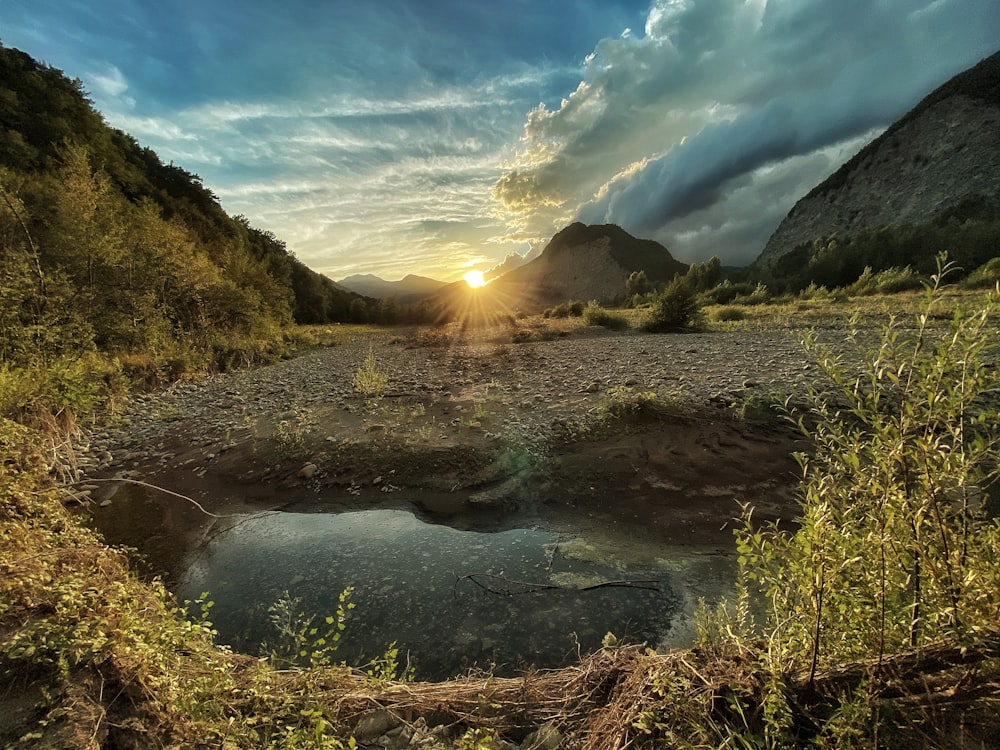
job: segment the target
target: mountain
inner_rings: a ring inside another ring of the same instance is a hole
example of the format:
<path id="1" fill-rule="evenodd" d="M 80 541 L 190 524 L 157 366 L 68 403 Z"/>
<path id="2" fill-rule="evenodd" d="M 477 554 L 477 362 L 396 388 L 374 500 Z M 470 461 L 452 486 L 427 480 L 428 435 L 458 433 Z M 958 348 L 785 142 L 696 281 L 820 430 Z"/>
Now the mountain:
<path id="1" fill-rule="evenodd" d="M 817 260 L 813 245 L 834 235 L 839 246 L 881 233 L 883 242 L 898 242 L 901 228 L 944 226 L 950 221 L 993 221 L 1000 204 L 1000 51 L 958 75 L 928 95 L 920 103 L 795 204 L 768 241 L 755 266 L 780 277 Z M 910 259 L 901 244 L 893 263 L 907 265 Z M 909 240 L 909 252 L 923 253 Z M 985 262 L 978 258 L 968 258 L 970 263 Z"/>
<path id="2" fill-rule="evenodd" d="M 296 259 L 274 234 L 254 228 L 244 216 L 230 217 L 200 177 L 161 159 L 126 133 L 110 127 L 88 99 L 81 82 L 0 43 L 0 234 L 3 244 L 0 265 L 0 361 L 23 362 L 39 357 L 93 349 L 114 354 L 170 351 L 191 346 L 201 360 L 207 352 L 223 366 L 254 357 L 291 322 L 320 323 L 366 316 L 370 302 L 337 286 Z"/>
<path id="3" fill-rule="evenodd" d="M 644 271 L 651 281 L 663 282 L 687 271 L 687 265 L 674 259 L 663 245 L 652 240 L 635 238 L 617 225 L 586 225 L 578 222 L 570 225 L 556 234 L 537 258 L 501 276 L 494 284 L 516 288 L 544 305 L 570 300 L 611 302 L 624 296 L 626 278 L 633 272 Z"/>
<path id="4" fill-rule="evenodd" d="M 444 287 L 447 283 L 426 277 L 410 274 L 397 281 L 387 281 L 373 274 L 357 274 L 345 278 L 336 283 L 344 288 L 367 297 L 379 299 L 394 298 L 401 304 L 412 304 Z"/>
<path id="5" fill-rule="evenodd" d="M 440 310 L 439 317 L 449 319 L 466 314 L 469 309 L 488 315 L 496 311 L 533 313 L 571 300 L 611 303 L 624 297 L 626 280 L 632 272 L 643 271 L 652 282 L 663 282 L 686 272 L 688 266 L 674 259 L 663 245 L 655 241 L 635 238 L 617 225 L 589 225 L 574 223 L 557 233 L 538 257 L 508 272 L 481 288 L 471 291 L 463 281 L 447 286 L 426 300 L 426 304 Z"/>

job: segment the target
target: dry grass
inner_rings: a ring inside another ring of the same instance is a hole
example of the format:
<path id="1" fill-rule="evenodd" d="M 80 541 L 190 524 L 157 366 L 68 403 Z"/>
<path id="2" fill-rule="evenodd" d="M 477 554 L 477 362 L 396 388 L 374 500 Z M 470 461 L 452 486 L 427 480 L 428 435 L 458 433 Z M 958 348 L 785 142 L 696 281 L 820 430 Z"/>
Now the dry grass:
<path id="1" fill-rule="evenodd" d="M 745 330 L 749 331 L 790 329 L 799 330 L 808 328 L 827 329 L 846 329 L 854 317 L 863 328 L 876 328 L 885 324 L 891 315 L 911 319 L 918 315 L 926 295 L 922 290 L 886 295 L 875 295 L 846 298 L 833 296 L 808 299 L 796 299 L 756 305 L 709 305 L 702 309 L 711 322 L 710 328 L 717 330 Z M 943 288 L 938 315 L 948 319 L 959 306 L 979 305 L 984 297 L 983 291 L 969 290 L 952 286 Z M 728 309 L 738 309 L 743 315 L 739 320 L 725 320 Z"/>

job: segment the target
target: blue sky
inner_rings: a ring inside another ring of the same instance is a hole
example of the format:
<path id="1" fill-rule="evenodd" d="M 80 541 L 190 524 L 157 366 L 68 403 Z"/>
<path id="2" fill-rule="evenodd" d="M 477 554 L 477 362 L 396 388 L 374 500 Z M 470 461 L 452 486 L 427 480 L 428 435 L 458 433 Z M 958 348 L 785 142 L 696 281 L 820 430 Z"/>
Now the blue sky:
<path id="1" fill-rule="evenodd" d="M 936 86 L 1000 48 L 1000 4 L 995 0 L 396 0 L 280 0 L 0 0 L 0 40 L 81 80 L 109 124 L 127 131 L 162 157 L 200 175 L 228 210 L 279 236 L 303 262 L 335 278 L 368 271 L 393 280 L 411 272 L 451 280 L 540 246 L 568 222 L 616 223 L 638 236 L 659 239 L 681 260 L 698 262 L 714 254 L 737 266 L 751 262 L 794 202 Z"/>

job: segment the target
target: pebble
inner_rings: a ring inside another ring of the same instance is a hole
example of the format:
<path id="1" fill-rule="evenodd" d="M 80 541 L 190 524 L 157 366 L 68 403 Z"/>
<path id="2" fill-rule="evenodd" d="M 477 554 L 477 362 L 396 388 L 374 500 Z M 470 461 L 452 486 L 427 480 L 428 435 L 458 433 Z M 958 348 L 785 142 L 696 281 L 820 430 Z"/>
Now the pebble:
<path id="1" fill-rule="evenodd" d="M 593 408 L 608 389 L 629 383 L 657 389 L 658 394 L 697 405 L 743 398 L 745 389 L 760 387 L 786 394 L 806 391 L 820 377 L 795 332 L 776 331 L 649 335 L 633 333 L 567 337 L 548 341 L 505 345 L 503 357 L 496 353 L 496 344 L 458 344 L 446 349 L 411 347 L 376 336 L 373 349 L 378 362 L 389 376 L 390 390 L 432 394 L 452 402 L 484 401 L 494 431 L 504 433 L 513 428 L 542 437 L 553 429 L 553 418 L 579 418 Z M 184 440 L 205 459 L 257 438 L 259 426 L 285 419 L 297 421 L 309 416 L 310 404 L 353 411 L 361 398 L 353 391 L 353 377 L 370 344 L 361 340 L 314 351 L 270 366 L 209 377 L 151 394 L 139 394 L 127 405 L 120 421 L 83 437 L 88 453 L 79 455 L 84 473 L 157 461 L 164 465 L 174 462 L 177 438 Z M 820 331 L 835 353 L 852 351 L 836 331 Z M 380 421 L 363 427 L 369 433 L 386 432 L 389 427 Z M 480 386 L 490 384 L 485 398 Z M 203 447 L 219 445 L 209 453 Z"/>

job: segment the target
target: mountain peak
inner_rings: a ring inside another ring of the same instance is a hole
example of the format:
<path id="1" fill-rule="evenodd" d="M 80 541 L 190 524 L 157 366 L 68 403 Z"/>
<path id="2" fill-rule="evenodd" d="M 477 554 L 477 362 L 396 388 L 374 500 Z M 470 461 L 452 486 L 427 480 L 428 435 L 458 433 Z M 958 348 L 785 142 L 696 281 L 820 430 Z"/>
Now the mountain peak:
<path id="1" fill-rule="evenodd" d="M 509 287 L 522 286 L 525 294 L 544 306 L 568 300 L 587 300 L 612 301 L 624 294 L 626 278 L 634 271 L 644 271 L 652 281 L 666 281 L 687 270 L 687 266 L 673 258 L 666 247 L 656 241 L 636 238 L 617 225 L 590 225 L 574 222 L 554 235 L 539 257 L 500 277 L 497 282 Z"/>

